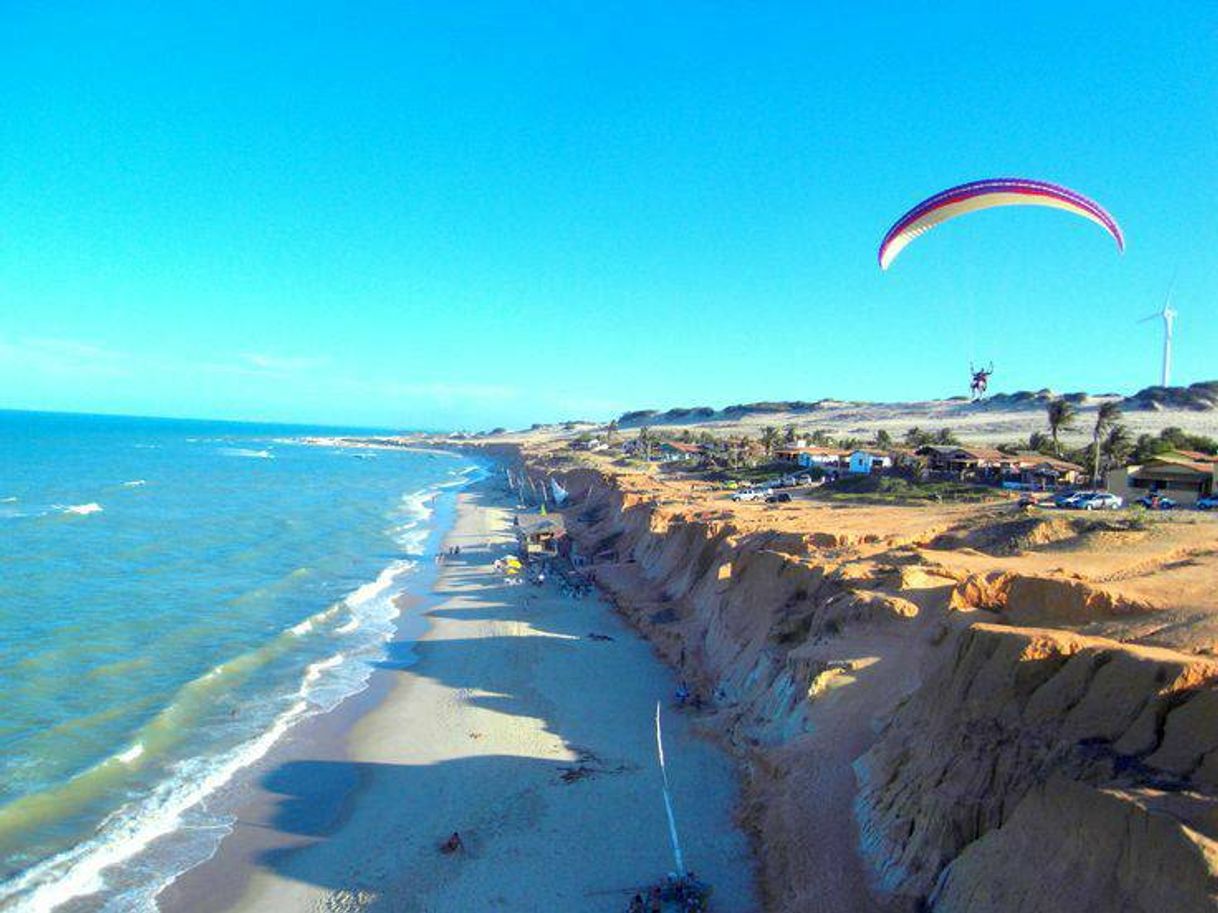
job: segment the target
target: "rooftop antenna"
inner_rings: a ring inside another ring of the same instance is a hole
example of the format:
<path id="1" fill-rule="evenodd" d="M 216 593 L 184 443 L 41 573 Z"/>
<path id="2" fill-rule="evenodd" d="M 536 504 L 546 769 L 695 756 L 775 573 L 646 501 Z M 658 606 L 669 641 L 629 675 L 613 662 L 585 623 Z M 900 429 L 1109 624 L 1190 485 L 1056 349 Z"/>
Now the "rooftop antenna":
<path id="1" fill-rule="evenodd" d="M 1162 308 L 1163 309 L 1142 319 L 1138 323 L 1144 323 L 1161 318 L 1164 323 L 1164 340 L 1161 385 L 1165 387 L 1170 386 L 1173 327 L 1177 312 L 1171 305 L 1175 282 L 1174 275 Z"/>

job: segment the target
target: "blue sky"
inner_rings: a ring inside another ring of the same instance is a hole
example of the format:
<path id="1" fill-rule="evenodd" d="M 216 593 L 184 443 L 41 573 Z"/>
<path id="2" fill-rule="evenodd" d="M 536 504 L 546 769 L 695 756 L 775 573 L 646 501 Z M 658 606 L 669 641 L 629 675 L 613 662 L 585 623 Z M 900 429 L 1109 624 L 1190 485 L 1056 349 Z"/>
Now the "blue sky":
<path id="1" fill-rule="evenodd" d="M 1157 380 L 1159 330 L 1133 322 L 1156 309 L 1177 269 L 1177 383 L 1218 377 L 1218 266 L 1218 6 L 1210 4 L 1021 4 L 1019 13 L 995 12 L 993 4 L 484 3 L 246 4 L 223 10 L 214 3 L 36 4 L 7 3 L 0 52 L 0 407 L 429 427 L 511 425 L 568 417 L 604 418 L 623 409 L 819 397 L 907 399 L 964 393 L 969 360 L 996 362 L 992 389 L 1133 390 Z M 1057 180 L 1101 201 L 1123 225 L 1129 246 L 1123 257 L 1099 228 L 1063 213 L 1020 208 L 977 213 L 916 241 L 885 274 L 874 263 L 878 240 L 901 211 L 945 185 L 1000 174 Z"/>

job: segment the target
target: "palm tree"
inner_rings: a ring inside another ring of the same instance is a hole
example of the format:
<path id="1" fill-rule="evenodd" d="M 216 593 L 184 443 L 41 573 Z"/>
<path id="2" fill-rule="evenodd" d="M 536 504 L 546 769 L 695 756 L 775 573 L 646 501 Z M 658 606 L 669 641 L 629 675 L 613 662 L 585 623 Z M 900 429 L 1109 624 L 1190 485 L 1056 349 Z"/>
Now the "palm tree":
<path id="1" fill-rule="evenodd" d="M 1105 472 L 1114 465 L 1123 464 L 1133 451 L 1135 445 L 1132 435 L 1126 426 L 1121 424 L 1114 424 L 1104 438 L 1100 448 L 1103 455 Z"/>
<path id="2" fill-rule="evenodd" d="M 876 432 L 875 439 L 875 446 L 880 449 L 890 449 L 893 445 L 893 441 L 890 433 L 886 430 L 881 429 Z"/>
<path id="3" fill-rule="evenodd" d="M 1077 417 L 1077 410 L 1072 402 L 1059 398 L 1050 401 L 1047 405 L 1047 412 L 1049 428 L 1053 443 L 1054 452 L 1057 457 L 1061 458 L 1061 450 L 1059 438 L 1059 433 L 1072 427 Z"/>
<path id="4" fill-rule="evenodd" d="M 933 439 L 935 444 L 947 446 L 956 445 L 960 442 L 949 427 L 944 427 L 935 432 Z"/>
<path id="5" fill-rule="evenodd" d="M 1027 449 L 1033 452 L 1042 453 L 1050 446 L 1051 442 L 1050 438 L 1044 433 L 1039 431 L 1034 431 L 1029 437 L 1027 444 Z"/>
<path id="6" fill-rule="evenodd" d="M 607 444 L 611 444 L 613 441 L 618 431 L 618 423 L 617 419 L 612 419 L 606 426 L 605 440 Z"/>
<path id="7" fill-rule="evenodd" d="M 1100 404 L 1097 410 L 1092 442 L 1093 452 L 1093 487 L 1100 488 L 1100 472 L 1101 454 L 1100 439 L 1117 425 L 1122 413 L 1119 401 L 1111 400 Z"/>
<path id="8" fill-rule="evenodd" d="M 784 442 L 788 444 L 793 444 L 798 438 L 798 432 L 795 424 L 789 424 L 785 426 L 784 437 Z"/>
<path id="9" fill-rule="evenodd" d="M 652 447 L 654 443 L 654 435 L 649 426 L 643 425 L 638 432 L 638 443 L 643 448 L 645 460 L 650 461 Z"/>
<path id="10" fill-rule="evenodd" d="M 766 426 L 762 431 L 760 440 L 763 447 L 768 458 L 780 440 L 780 433 L 777 427 L 773 426 Z"/>
<path id="11" fill-rule="evenodd" d="M 904 434 L 904 442 L 911 448 L 919 448 L 931 442 L 931 435 L 915 425 Z"/>

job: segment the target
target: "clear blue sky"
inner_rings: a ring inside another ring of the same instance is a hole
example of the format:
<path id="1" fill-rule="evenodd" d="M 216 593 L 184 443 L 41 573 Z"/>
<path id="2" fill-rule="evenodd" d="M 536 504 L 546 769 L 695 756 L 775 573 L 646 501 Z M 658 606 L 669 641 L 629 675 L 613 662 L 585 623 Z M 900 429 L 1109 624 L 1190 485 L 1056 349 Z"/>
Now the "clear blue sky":
<path id="1" fill-rule="evenodd" d="M 1029 3 L 998 13 L 993 4 L 495 3 L 14 3 L 5 4 L 0 54 L 0 407 L 413 426 L 489 426 L 577 416 L 604 418 L 623 409 L 819 397 L 905 399 L 964 393 L 969 359 L 997 363 L 992 389 L 1133 390 L 1157 380 L 1160 330 L 1133 322 L 1157 308 L 1177 268 L 1177 382 L 1218 377 L 1218 4 Z M 885 275 L 875 266 L 876 245 L 893 219 L 917 200 L 952 183 L 1001 174 L 1057 180 L 1103 202 L 1126 229 L 1124 257 L 1095 225 L 1056 211 L 1005 208 L 961 219 L 914 243 Z"/>

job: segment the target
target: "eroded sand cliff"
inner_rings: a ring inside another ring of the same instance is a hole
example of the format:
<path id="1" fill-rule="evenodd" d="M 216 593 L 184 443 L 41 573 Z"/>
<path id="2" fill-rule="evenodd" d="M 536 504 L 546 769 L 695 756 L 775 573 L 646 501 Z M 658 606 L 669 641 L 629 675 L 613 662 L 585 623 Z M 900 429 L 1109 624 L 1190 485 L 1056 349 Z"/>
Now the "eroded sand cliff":
<path id="1" fill-rule="evenodd" d="M 626 615 L 709 701 L 701 725 L 736 748 L 748 770 L 744 820 L 757 842 L 762 888 L 770 911 L 844 910 L 1218 910 L 1218 664 L 1212 656 L 1218 581 L 1214 525 L 1142 534 L 1072 521 L 1011 519 L 1009 506 L 980 512 L 928 507 L 785 512 L 750 506 L 727 509 L 720 498 L 644 475 L 581 468 L 558 473 L 571 498 L 566 523 L 582 554 L 593 557 L 593 573 Z"/>

